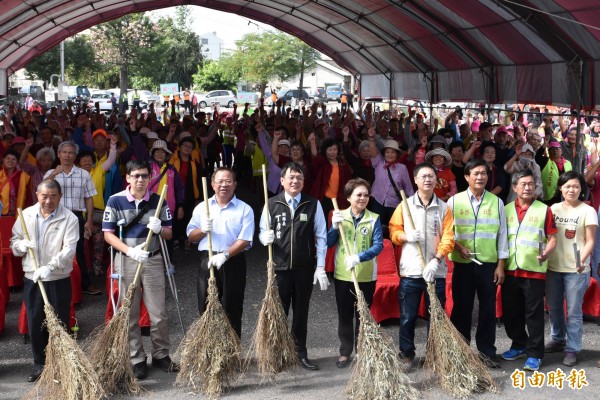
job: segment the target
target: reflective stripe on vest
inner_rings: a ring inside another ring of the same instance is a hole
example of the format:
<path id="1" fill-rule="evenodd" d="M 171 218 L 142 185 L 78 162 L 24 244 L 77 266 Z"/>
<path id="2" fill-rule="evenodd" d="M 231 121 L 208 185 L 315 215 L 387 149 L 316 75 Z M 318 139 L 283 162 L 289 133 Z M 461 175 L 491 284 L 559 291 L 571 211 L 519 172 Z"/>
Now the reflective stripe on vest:
<path id="1" fill-rule="evenodd" d="M 343 225 L 343 229 L 350 249 L 354 254 L 358 254 L 369 249 L 372 245 L 373 232 L 374 224 L 378 215 L 365 209 L 364 214 L 362 218 L 355 228 L 350 208 L 341 212 L 344 218 Z M 336 266 L 334 273 L 336 279 L 346 281 L 351 281 L 351 271 L 346 271 L 345 260 L 347 256 L 341 236 L 338 241 L 336 252 Z M 375 259 L 359 263 L 355 268 L 356 277 L 358 282 L 370 282 L 374 280 L 373 273 L 376 263 Z"/>
<path id="2" fill-rule="evenodd" d="M 515 202 L 508 204 L 505 208 L 508 230 L 508 235 L 509 257 L 505 268 L 512 271 L 517 269 L 541 273 L 545 273 L 548 265 L 546 260 L 540 266 L 537 258 L 539 251 L 539 234 L 540 230 L 544 231 L 546 217 L 548 207 L 536 199 L 527 210 L 521 222 L 519 223 Z M 544 241 L 546 241 L 544 233 Z"/>
<path id="3" fill-rule="evenodd" d="M 234 144 L 235 136 L 232 131 L 228 128 L 224 128 L 222 132 L 223 138 L 223 144 Z"/>
<path id="4" fill-rule="evenodd" d="M 499 207 L 499 201 L 498 197 L 489 192 L 485 191 L 478 211 L 478 215 L 474 215 L 474 210 L 466 190 L 454 196 L 454 205 L 453 210 L 454 220 L 455 240 L 462 245 L 469 249 L 472 253 L 478 253 L 473 257 L 482 262 L 497 262 L 498 258 L 497 249 L 497 236 L 500 224 Z M 452 261 L 462 263 L 468 263 L 473 261 L 462 258 L 456 246 L 449 256 Z"/>
<path id="5" fill-rule="evenodd" d="M 541 172 L 542 180 L 543 192 L 544 200 L 549 200 L 553 198 L 556 194 L 558 178 L 560 174 L 558 168 L 557 164 L 552 160 L 548 160 L 547 164 Z M 572 165 L 568 160 L 564 160 L 564 172 L 572 170 Z"/>

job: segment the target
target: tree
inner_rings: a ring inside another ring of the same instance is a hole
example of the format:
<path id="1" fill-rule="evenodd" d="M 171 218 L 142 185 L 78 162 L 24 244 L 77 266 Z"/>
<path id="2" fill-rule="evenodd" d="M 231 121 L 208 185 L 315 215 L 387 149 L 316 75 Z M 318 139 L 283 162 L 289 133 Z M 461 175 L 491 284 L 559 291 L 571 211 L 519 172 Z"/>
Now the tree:
<path id="1" fill-rule="evenodd" d="M 230 59 L 226 56 L 217 61 L 210 60 L 204 63 L 202 68 L 193 77 L 194 79 L 194 83 L 200 90 L 207 91 L 223 89 L 235 90 L 240 77 L 236 71 L 228 66 Z"/>
<path id="2" fill-rule="evenodd" d="M 319 57 L 319 53 L 300 40 L 285 33 L 266 31 L 260 34 L 254 33 L 247 34 L 240 40 L 236 42 L 237 49 L 232 56 L 231 68 L 238 69 L 245 80 L 260 83 L 261 91 L 261 96 L 264 96 L 264 91 L 269 81 L 275 78 L 284 81 L 294 77 L 305 70 L 309 70 L 314 68 Z"/>
<path id="3" fill-rule="evenodd" d="M 77 84 L 81 83 L 90 84 L 103 70 L 102 65 L 95 60 L 95 53 L 94 49 L 90 43 L 87 35 L 78 35 L 64 41 L 65 55 L 65 80 L 72 84 Z M 26 66 L 26 73 L 29 79 L 37 79 L 48 81 L 51 75 L 60 73 L 60 46 L 58 45 L 37 57 Z"/>
<path id="4" fill-rule="evenodd" d="M 140 61 L 156 39 L 156 33 L 153 25 L 149 18 L 143 14 L 138 13 L 136 14 L 129 14 L 117 19 L 96 26 L 91 29 L 92 33 L 91 37 L 93 45 L 96 51 L 96 59 L 107 66 L 117 66 L 119 69 L 119 84 L 121 93 L 126 93 L 128 86 L 128 81 L 130 73 L 134 73 L 142 69 Z"/>

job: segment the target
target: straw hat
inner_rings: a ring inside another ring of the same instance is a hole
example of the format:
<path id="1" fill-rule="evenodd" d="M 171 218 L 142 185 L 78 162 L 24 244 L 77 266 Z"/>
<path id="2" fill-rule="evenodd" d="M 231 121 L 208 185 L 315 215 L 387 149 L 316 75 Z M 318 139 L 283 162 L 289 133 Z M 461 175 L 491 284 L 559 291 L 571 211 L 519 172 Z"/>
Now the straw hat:
<path id="1" fill-rule="evenodd" d="M 159 139 L 154 142 L 150 151 L 150 155 L 152 156 L 153 152 L 158 149 L 161 149 L 165 151 L 166 153 L 171 154 L 173 153 L 168 149 L 167 144 L 165 141 Z"/>
<path id="2" fill-rule="evenodd" d="M 446 166 L 451 164 L 452 160 L 452 159 L 449 153 L 443 149 L 439 148 L 436 148 L 426 153 L 425 157 L 425 161 L 430 162 L 432 162 L 432 158 L 437 155 L 443 156 L 445 160 L 445 164 Z"/>

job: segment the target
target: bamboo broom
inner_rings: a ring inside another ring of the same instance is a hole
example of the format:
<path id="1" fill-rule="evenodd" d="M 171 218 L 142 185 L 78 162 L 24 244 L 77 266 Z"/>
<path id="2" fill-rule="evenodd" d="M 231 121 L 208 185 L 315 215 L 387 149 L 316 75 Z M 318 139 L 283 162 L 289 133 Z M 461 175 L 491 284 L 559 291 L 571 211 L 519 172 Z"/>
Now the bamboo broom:
<path id="1" fill-rule="evenodd" d="M 230 379 L 239 365 L 240 341 L 223 309 L 218 297 L 218 290 L 214 273 L 214 267 L 210 267 L 210 277 L 208 281 L 208 286 L 205 312 L 191 326 L 182 340 L 178 350 L 180 354 L 180 371 L 176 380 L 177 385 L 191 387 L 193 391 L 203 393 L 210 398 L 218 397 L 229 383 Z M 202 181 L 207 217 L 209 215 L 209 207 L 207 189 L 207 180 L 203 176 Z M 211 233 L 208 231 L 208 255 L 210 260 L 213 254 Z"/>
<path id="2" fill-rule="evenodd" d="M 134 375 L 131 363 L 129 341 L 129 325 L 131 305 L 141 277 L 143 263 L 138 263 L 134 279 L 129 287 L 118 311 L 113 318 L 92 334 L 89 340 L 89 351 L 93 364 L 98 366 L 98 373 L 101 381 L 107 393 L 114 394 L 122 393 L 136 395 L 141 393 L 142 389 Z M 162 189 L 154 217 L 160 218 L 161 209 L 167 192 L 167 185 L 165 184 Z M 153 235 L 153 231 L 149 229 L 143 250 L 147 250 Z"/>
<path id="3" fill-rule="evenodd" d="M 374 320 L 358 283 L 354 269 L 352 269 L 351 274 L 357 298 L 357 307 L 360 318 L 359 334 L 357 342 L 357 355 L 353 364 L 352 374 L 344 392 L 349 398 L 355 400 L 414 399 L 419 398 L 419 393 L 411 384 L 408 378 L 402 371 L 402 366 L 390 338 L 381 332 L 379 326 Z M 347 255 L 352 254 L 341 224 L 339 224 L 339 232 Z M 335 197 L 332 201 L 335 211 L 339 210 Z"/>
<path id="4" fill-rule="evenodd" d="M 38 283 L 44 302 L 45 322 L 49 335 L 48 343 L 45 350 L 46 362 L 41 375 L 36 384 L 23 398 L 30 399 L 41 398 L 55 400 L 65 400 L 100 399 L 105 397 L 105 393 L 94 368 L 84 353 L 76 343 L 69 335 L 58 318 L 47 296 L 43 282 L 38 279 Z M 25 240 L 30 240 L 29 234 L 24 219 L 21 208 L 18 208 L 18 216 Z M 35 270 L 39 268 L 34 250 L 30 248 L 28 252 L 32 260 Z"/>
<path id="5" fill-rule="evenodd" d="M 272 244 L 268 244 L 267 276 L 268 275 L 267 285 L 258 320 L 250 351 L 255 350 L 255 357 L 257 361 L 259 372 L 262 377 L 272 379 L 280 372 L 294 368 L 299 363 L 294 339 L 289 329 L 287 319 L 279 294 L 274 268 Z M 266 223 L 267 230 L 271 229 L 268 201 L 266 165 L 262 165 Z"/>
<path id="6" fill-rule="evenodd" d="M 425 367 L 431 370 L 434 375 L 438 377 L 441 387 L 456 398 L 466 398 L 472 394 L 487 390 L 494 393 L 498 393 L 498 388 L 485 365 L 450 321 L 435 292 L 435 287 L 433 283 L 427 282 L 427 289 L 430 305 L 430 325 L 427 343 L 427 352 L 425 362 Z M 402 189 L 401 195 L 411 227 L 415 230 L 415 226 L 405 193 Z M 425 259 L 419 241 L 416 245 L 423 268 L 426 264 Z"/>

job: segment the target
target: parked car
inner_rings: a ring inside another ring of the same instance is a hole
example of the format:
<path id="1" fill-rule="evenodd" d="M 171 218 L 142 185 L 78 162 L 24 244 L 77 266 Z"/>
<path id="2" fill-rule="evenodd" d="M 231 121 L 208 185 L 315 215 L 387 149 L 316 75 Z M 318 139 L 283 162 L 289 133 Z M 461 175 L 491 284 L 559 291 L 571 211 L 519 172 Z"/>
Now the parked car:
<path id="1" fill-rule="evenodd" d="M 337 86 L 333 85 L 335 86 L 328 86 L 326 89 L 327 100 L 330 101 L 339 101 L 340 97 L 342 93 L 342 88 L 341 86 Z"/>
<path id="2" fill-rule="evenodd" d="M 111 100 L 111 96 L 109 92 L 100 92 L 100 91 L 93 94 L 90 98 L 88 105 L 89 108 L 95 108 L 95 103 L 98 102 L 100 111 L 111 112 L 113 108 Z"/>
<path id="3" fill-rule="evenodd" d="M 91 96 L 89 89 L 85 86 L 65 86 L 63 90 L 67 93 L 68 99 L 77 103 L 82 101 L 87 102 Z"/>
<path id="4" fill-rule="evenodd" d="M 277 99 L 280 100 L 284 101 L 289 102 L 294 98 L 294 99 L 299 100 L 301 96 L 305 101 L 308 101 L 310 97 L 307 91 L 305 90 L 299 91 L 301 90 L 295 89 L 281 89 L 277 94 Z"/>
<path id="5" fill-rule="evenodd" d="M 237 103 L 237 99 L 235 94 L 231 91 L 227 90 L 213 90 L 215 91 L 210 91 L 205 94 L 197 94 L 197 99 L 199 108 L 204 108 L 214 103 L 218 103 L 222 106 L 225 106 L 229 108 L 233 107 L 233 105 Z"/>
<path id="6" fill-rule="evenodd" d="M 316 102 L 316 103 L 327 102 L 327 94 L 325 89 L 323 88 L 319 88 L 315 89 L 312 89 L 308 91 L 309 99 L 308 104 L 311 105 Z"/>

